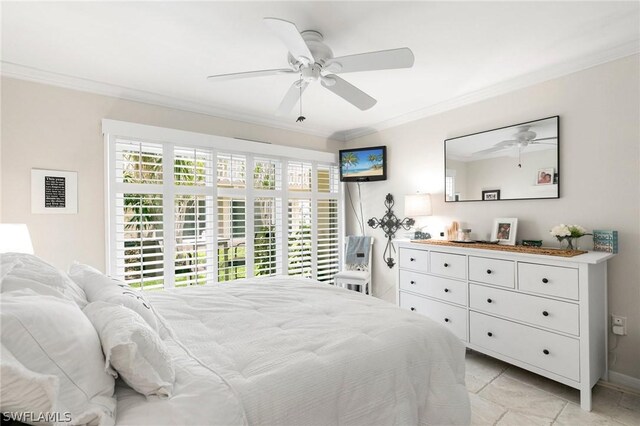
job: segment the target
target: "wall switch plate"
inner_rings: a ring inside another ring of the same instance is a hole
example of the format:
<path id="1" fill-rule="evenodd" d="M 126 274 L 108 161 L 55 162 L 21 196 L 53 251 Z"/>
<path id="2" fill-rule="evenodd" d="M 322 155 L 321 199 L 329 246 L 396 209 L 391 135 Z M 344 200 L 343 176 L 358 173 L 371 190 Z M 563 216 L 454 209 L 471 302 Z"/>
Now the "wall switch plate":
<path id="1" fill-rule="evenodd" d="M 615 315 L 611 315 L 611 320 L 612 332 L 617 335 L 627 335 L 626 322 L 626 317 L 623 317 Z"/>

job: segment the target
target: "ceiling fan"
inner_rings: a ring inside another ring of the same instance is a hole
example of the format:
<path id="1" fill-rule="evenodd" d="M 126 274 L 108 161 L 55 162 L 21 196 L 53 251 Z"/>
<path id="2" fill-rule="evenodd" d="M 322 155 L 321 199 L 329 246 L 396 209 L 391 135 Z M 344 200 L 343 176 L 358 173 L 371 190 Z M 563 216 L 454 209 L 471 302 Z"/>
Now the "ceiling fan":
<path id="1" fill-rule="evenodd" d="M 483 155 L 508 149 L 516 148 L 519 155 L 521 150 L 531 145 L 556 145 L 556 143 L 546 142 L 542 142 L 549 140 L 556 140 L 557 137 L 536 138 L 537 134 L 529 129 L 532 127 L 529 125 L 525 125 L 517 128 L 517 132 L 512 135 L 513 139 L 503 141 L 499 142 L 490 148 L 475 152 L 473 155 Z"/>
<path id="2" fill-rule="evenodd" d="M 363 111 L 371 108 L 377 103 L 375 99 L 336 75 L 344 73 L 403 68 L 411 68 L 414 63 L 414 55 L 408 47 L 345 56 L 334 58 L 332 50 L 323 42 L 323 34 L 311 30 L 299 32 L 295 24 L 282 19 L 272 18 L 264 18 L 265 25 L 287 46 L 289 68 L 273 69 L 207 76 L 209 81 L 218 81 L 275 75 L 298 76 L 289 89 L 277 110 L 277 115 L 286 115 L 292 110 L 309 84 L 320 80 L 322 86 Z"/>

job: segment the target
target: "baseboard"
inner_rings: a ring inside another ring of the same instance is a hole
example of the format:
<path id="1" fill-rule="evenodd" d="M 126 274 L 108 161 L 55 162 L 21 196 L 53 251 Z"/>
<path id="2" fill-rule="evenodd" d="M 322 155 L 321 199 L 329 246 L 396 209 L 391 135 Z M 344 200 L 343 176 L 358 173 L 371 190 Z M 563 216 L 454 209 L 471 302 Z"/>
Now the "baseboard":
<path id="1" fill-rule="evenodd" d="M 640 379 L 626 375 L 610 370 L 609 370 L 608 374 L 609 378 L 608 382 L 604 382 L 609 384 L 618 385 L 622 387 L 627 388 L 636 392 L 640 392 Z"/>

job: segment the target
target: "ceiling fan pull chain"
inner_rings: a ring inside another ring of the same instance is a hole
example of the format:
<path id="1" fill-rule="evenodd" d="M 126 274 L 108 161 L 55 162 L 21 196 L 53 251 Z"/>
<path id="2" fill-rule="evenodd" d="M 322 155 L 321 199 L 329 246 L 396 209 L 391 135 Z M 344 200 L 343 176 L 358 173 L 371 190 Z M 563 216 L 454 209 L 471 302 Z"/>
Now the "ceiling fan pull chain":
<path id="1" fill-rule="evenodd" d="M 521 149 L 522 148 L 518 147 L 518 168 L 521 168 Z"/>
<path id="2" fill-rule="evenodd" d="M 301 122 L 305 120 L 306 119 L 302 114 L 302 98 L 303 86 L 303 82 L 302 73 L 300 74 L 299 87 L 299 96 L 300 114 L 296 121 L 297 122 Z"/>

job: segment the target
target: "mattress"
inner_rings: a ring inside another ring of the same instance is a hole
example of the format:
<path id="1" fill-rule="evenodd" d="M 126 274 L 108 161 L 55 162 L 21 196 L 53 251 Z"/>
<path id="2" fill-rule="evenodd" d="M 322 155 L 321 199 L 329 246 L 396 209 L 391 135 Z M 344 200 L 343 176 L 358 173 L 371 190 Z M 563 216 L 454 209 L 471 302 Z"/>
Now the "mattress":
<path id="1" fill-rule="evenodd" d="M 237 425 L 243 424 L 258 425 L 415 425 L 468 424 L 470 420 L 470 405 L 464 382 L 464 346 L 453 334 L 435 322 L 378 299 L 307 279 L 288 277 L 270 277 L 235 281 L 230 283 L 146 293 L 160 324 L 161 335 L 170 349 L 176 369 L 175 394 L 169 399 L 145 398 L 122 384 L 117 385 L 117 425 L 198 425 L 202 424 Z"/>

